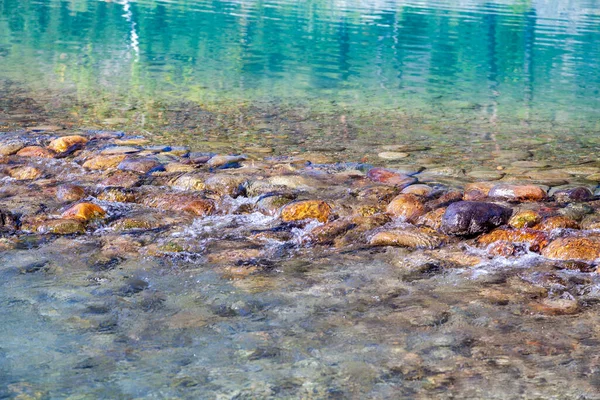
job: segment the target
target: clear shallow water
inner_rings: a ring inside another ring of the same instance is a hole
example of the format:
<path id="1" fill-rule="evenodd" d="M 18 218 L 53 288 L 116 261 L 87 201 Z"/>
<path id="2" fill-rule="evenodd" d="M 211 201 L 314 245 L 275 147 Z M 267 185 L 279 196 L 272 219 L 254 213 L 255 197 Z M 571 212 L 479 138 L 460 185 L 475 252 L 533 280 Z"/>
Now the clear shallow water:
<path id="1" fill-rule="evenodd" d="M 38 1 L 0 0 L 0 80 L 8 86 L 2 90 L 1 124 L 32 125 L 47 121 L 68 125 L 125 125 L 153 135 L 161 143 L 190 145 L 198 150 L 236 152 L 258 144 L 279 153 L 313 152 L 325 160 L 390 162 L 376 157 L 389 144 L 425 145 L 431 150 L 416 151 L 396 163 L 427 167 L 422 178 L 444 183 L 500 178 L 497 167 L 538 160 L 543 167 L 531 177 L 522 167 L 504 168 L 508 178 L 533 180 L 552 186 L 576 182 L 594 187 L 598 180 L 585 178 L 597 171 L 600 49 L 598 1 L 448 2 L 374 2 Z M 597 398 L 600 379 L 597 368 L 599 283 L 596 274 L 560 270 L 531 254 L 515 260 L 491 259 L 473 269 L 448 267 L 421 251 L 364 249 L 340 254 L 327 248 L 292 248 L 276 240 L 268 246 L 266 270 L 247 276 L 229 270 L 238 260 L 225 254 L 251 250 L 250 230 L 270 227 L 271 219 L 246 215 L 190 222 L 165 233 L 120 234 L 108 228 L 80 238 L 35 237 L 0 256 L 0 398 L 191 398 L 449 398 Z M 555 297 L 576 296 L 584 310 L 573 316 L 545 316 L 532 311 L 531 304 L 544 289 Z M 121 240 L 146 246 L 171 240 L 189 245 L 192 251 L 160 258 L 128 253 Z M 554 169 L 582 163 L 589 169 L 572 173 Z M 483 178 L 471 177 L 447 166 L 475 169 Z M 116 247 L 121 261 L 106 264 Z M 307 232 L 294 231 L 294 245 Z M 213 251 L 223 259 L 208 259 Z"/>
<path id="2" fill-rule="evenodd" d="M 202 101 L 247 100 L 299 102 L 318 99 L 364 109 L 434 110 L 438 114 L 482 108 L 493 117 L 543 118 L 547 120 L 597 119 L 600 102 L 600 18 L 598 1 L 355 1 L 173 1 L 32 1 L 4 0 L 0 5 L 0 74 L 37 88 L 74 89 L 82 96 L 93 93 L 111 97 L 117 92 L 133 102 L 140 98 L 194 99 Z"/>

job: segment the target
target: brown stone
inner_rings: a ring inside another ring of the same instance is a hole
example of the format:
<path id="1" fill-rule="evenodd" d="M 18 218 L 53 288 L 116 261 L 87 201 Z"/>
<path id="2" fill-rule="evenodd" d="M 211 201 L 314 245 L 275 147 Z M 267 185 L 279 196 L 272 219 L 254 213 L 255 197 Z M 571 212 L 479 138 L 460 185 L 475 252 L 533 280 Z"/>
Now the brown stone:
<path id="1" fill-rule="evenodd" d="M 17 156 L 26 157 L 51 158 L 52 158 L 56 155 L 54 152 L 45 148 L 38 146 L 28 146 L 23 148 L 16 153 Z"/>
<path id="2" fill-rule="evenodd" d="M 78 201 L 86 196 L 85 190 L 81 186 L 70 184 L 65 184 L 57 187 L 56 192 L 56 196 L 59 201 L 67 202 Z"/>
<path id="3" fill-rule="evenodd" d="M 407 228 L 403 229 L 397 229 L 386 231 L 378 232 L 369 240 L 369 244 L 373 246 L 397 246 L 413 248 L 433 249 L 439 247 L 444 244 L 447 238 L 428 228 Z"/>
<path id="4" fill-rule="evenodd" d="M 85 229 L 83 225 L 80 221 L 72 219 L 57 219 L 46 221 L 37 226 L 37 231 L 40 233 L 49 233 L 61 235 L 78 234 L 84 233 Z"/>
<path id="5" fill-rule="evenodd" d="M 581 260 L 591 262 L 599 258 L 600 256 L 600 240 L 596 238 L 574 237 L 568 237 L 566 238 L 559 238 L 551 242 L 547 247 L 542 250 L 542 255 L 547 258 L 558 260 Z"/>
<path id="6" fill-rule="evenodd" d="M 315 243 L 321 244 L 332 243 L 335 238 L 345 233 L 357 225 L 348 219 L 339 219 L 334 221 L 326 223 L 323 225 L 318 226 L 311 231 L 310 236 L 310 240 Z"/>
<path id="7" fill-rule="evenodd" d="M 487 197 L 489 192 L 493 187 L 498 184 L 491 182 L 478 182 L 476 183 L 471 183 L 466 185 L 464 189 L 465 192 L 463 198 L 467 201 L 476 201 L 481 200 Z"/>
<path id="8" fill-rule="evenodd" d="M 416 182 L 415 178 L 388 169 L 382 168 L 373 168 L 368 171 L 367 176 L 372 181 L 381 183 L 386 185 L 402 187 L 402 188 Z"/>
<path id="9" fill-rule="evenodd" d="M 540 223 L 534 226 L 534 229 L 539 230 L 546 231 L 550 231 L 554 229 L 579 229 L 579 226 L 577 222 L 567 217 L 563 216 L 554 216 L 547 218 Z"/>
<path id="10" fill-rule="evenodd" d="M 437 230 L 441 228 L 442 222 L 442 218 L 447 208 L 443 207 L 442 208 L 438 208 L 423 215 L 418 218 L 416 222 L 419 225 L 423 225 Z"/>
<path id="11" fill-rule="evenodd" d="M 427 212 L 427 210 L 419 198 L 413 194 L 400 194 L 393 199 L 387 206 L 386 211 L 390 214 L 405 221 L 411 222 Z"/>
<path id="12" fill-rule="evenodd" d="M 321 222 L 327 222 L 331 213 L 331 207 L 326 202 L 319 200 L 308 200 L 304 201 L 300 201 L 291 203 L 283 207 L 281 214 L 281 218 L 285 221 L 296 221 L 310 218 L 315 219 Z"/>
<path id="13" fill-rule="evenodd" d="M 158 167 L 162 164 L 156 160 L 149 158 L 128 159 L 126 158 L 119 164 L 117 168 L 124 171 L 131 171 L 140 173 L 145 174 Z"/>
<path id="14" fill-rule="evenodd" d="M 69 219 L 73 219 L 86 222 L 87 221 L 104 217 L 106 213 L 104 209 L 97 205 L 92 203 L 79 203 L 66 210 L 62 215 L 62 218 Z"/>
<path id="15" fill-rule="evenodd" d="M 100 186 L 113 186 L 126 188 L 130 188 L 139 185 L 140 179 L 138 175 L 132 172 L 118 171 L 111 175 L 111 176 L 100 182 Z"/>
<path id="16" fill-rule="evenodd" d="M 111 168 L 115 168 L 125 159 L 126 155 L 100 155 L 87 160 L 82 166 L 85 168 L 93 170 L 105 170 Z"/>
<path id="17" fill-rule="evenodd" d="M 486 246 L 499 241 L 503 241 L 513 243 L 526 243 L 531 251 L 539 251 L 545 247 L 549 241 L 548 235 L 546 233 L 526 228 L 518 229 L 520 230 L 504 229 L 500 228 L 481 236 L 476 240 L 478 244 Z"/>
<path id="18" fill-rule="evenodd" d="M 539 302 L 531 303 L 530 305 L 531 309 L 535 312 L 544 314 L 549 315 L 569 315 L 574 314 L 580 311 L 580 306 L 577 300 L 569 299 L 554 299 L 546 298 Z"/>
<path id="19" fill-rule="evenodd" d="M 66 136 L 58 138 L 50 142 L 48 146 L 49 149 L 57 153 L 62 153 L 67 151 L 71 149 L 75 146 L 82 147 L 88 142 L 88 139 L 82 136 L 76 135 Z"/>
<path id="20" fill-rule="evenodd" d="M 37 168 L 30 166 L 23 166 L 19 167 L 16 167 L 9 170 L 8 172 L 11 177 L 18 180 L 29 180 L 36 179 L 42 175 L 42 171 Z"/>
<path id="21" fill-rule="evenodd" d="M 546 199 L 547 195 L 545 191 L 538 186 L 532 185 L 514 185 L 503 184 L 494 186 L 487 195 L 492 198 L 501 199 L 511 202 L 538 202 Z"/>

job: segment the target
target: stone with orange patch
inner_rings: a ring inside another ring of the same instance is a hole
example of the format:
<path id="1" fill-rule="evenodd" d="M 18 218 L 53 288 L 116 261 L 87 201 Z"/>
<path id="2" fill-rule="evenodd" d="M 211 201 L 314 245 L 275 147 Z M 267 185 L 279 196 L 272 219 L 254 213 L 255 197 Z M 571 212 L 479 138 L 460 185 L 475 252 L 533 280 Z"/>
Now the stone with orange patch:
<path id="1" fill-rule="evenodd" d="M 17 156 L 24 157 L 50 158 L 54 158 L 55 154 L 54 152 L 48 149 L 38 146 L 28 146 L 23 148 L 16 153 Z"/>
<path id="2" fill-rule="evenodd" d="M 50 142 L 50 143 L 47 147 L 51 150 L 57 153 L 62 153 L 67 151 L 75 146 L 83 147 L 88 141 L 88 139 L 82 136 L 78 135 L 73 135 L 69 136 L 66 136 L 58 138 Z"/>
<path id="3" fill-rule="evenodd" d="M 553 241 L 546 247 L 542 251 L 542 255 L 547 258 L 557 260 L 581 260 L 591 262 L 599 258 L 600 256 L 600 239 L 596 238 L 576 237 L 567 237 L 565 238 L 559 238 Z"/>
<path id="4" fill-rule="evenodd" d="M 405 221 L 412 221 L 424 214 L 428 211 L 425 206 L 417 196 L 413 194 L 400 194 L 393 199 L 388 205 L 386 209 L 388 213 Z"/>
<path id="5" fill-rule="evenodd" d="M 66 210 L 62 215 L 62 218 L 67 219 L 73 219 L 85 222 L 95 219 L 103 218 L 106 214 L 105 210 L 101 207 L 95 204 L 91 203 L 79 203 Z"/>
<path id="6" fill-rule="evenodd" d="M 549 239 L 547 234 L 543 232 L 534 230 L 532 229 L 524 228 L 519 230 L 505 229 L 497 229 L 487 234 L 480 236 L 477 240 L 478 244 L 486 246 L 496 242 L 505 241 L 503 242 L 518 243 L 526 243 L 531 251 L 539 251 L 548 245 Z"/>
<path id="7" fill-rule="evenodd" d="M 331 213 L 331 207 L 326 202 L 319 200 L 307 200 L 305 201 L 300 201 L 291 203 L 283 207 L 281 214 L 281 218 L 285 221 L 295 221 L 307 219 L 316 219 L 321 222 L 325 222 L 328 220 Z"/>

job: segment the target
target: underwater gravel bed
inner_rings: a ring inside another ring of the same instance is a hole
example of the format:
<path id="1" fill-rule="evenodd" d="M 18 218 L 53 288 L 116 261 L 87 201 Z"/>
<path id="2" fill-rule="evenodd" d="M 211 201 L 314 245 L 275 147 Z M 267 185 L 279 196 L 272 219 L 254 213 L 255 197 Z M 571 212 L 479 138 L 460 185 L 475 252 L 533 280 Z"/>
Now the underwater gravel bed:
<path id="1" fill-rule="evenodd" d="M 598 398 L 598 304 L 600 293 L 597 265 L 600 254 L 600 197 L 595 193 L 600 166 L 593 163 L 552 167 L 525 150 L 500 153 L 510 168 L 467 170 L 445 165 L 429 168 L 409 164 L 383 167 L 359 162 L 332 163 L 311 153 L 286 156 L 223 154 L 193 151 L 184 146 L 151 144 L 146 138 L 113 131 L 59 130 L 55 127 L 34 127 L 1 134 L 0 248 L 0 398 L 500 398 Z M 382 160 L 428 151 L 420 146 L 399 144 L 382 149 Z"/>

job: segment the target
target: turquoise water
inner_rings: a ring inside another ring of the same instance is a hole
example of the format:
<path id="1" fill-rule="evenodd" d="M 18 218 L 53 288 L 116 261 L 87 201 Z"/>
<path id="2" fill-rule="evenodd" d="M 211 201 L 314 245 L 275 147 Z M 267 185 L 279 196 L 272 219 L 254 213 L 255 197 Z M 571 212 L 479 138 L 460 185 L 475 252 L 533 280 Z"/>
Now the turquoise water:
<path id="1" fill-rule="evenodd" d="M 565 1 L 440 1 L 301 1 L 179 1 L 3 0 L 0 4 L 0 75 L 40 89 L 75 90 L 81 96 L 92 93 L 120 93 L 129 99 L 146 98 L 190 99 L 202 101 L 236 100 L 301 102 L 319 99 L 358 108 L 418 110 L 428 107 L 441 115 L 458 110 L 484 110 L 494 116 L 564 120 L 597 118 L 600 107 L 600 4 L 593 0 Z"/>

